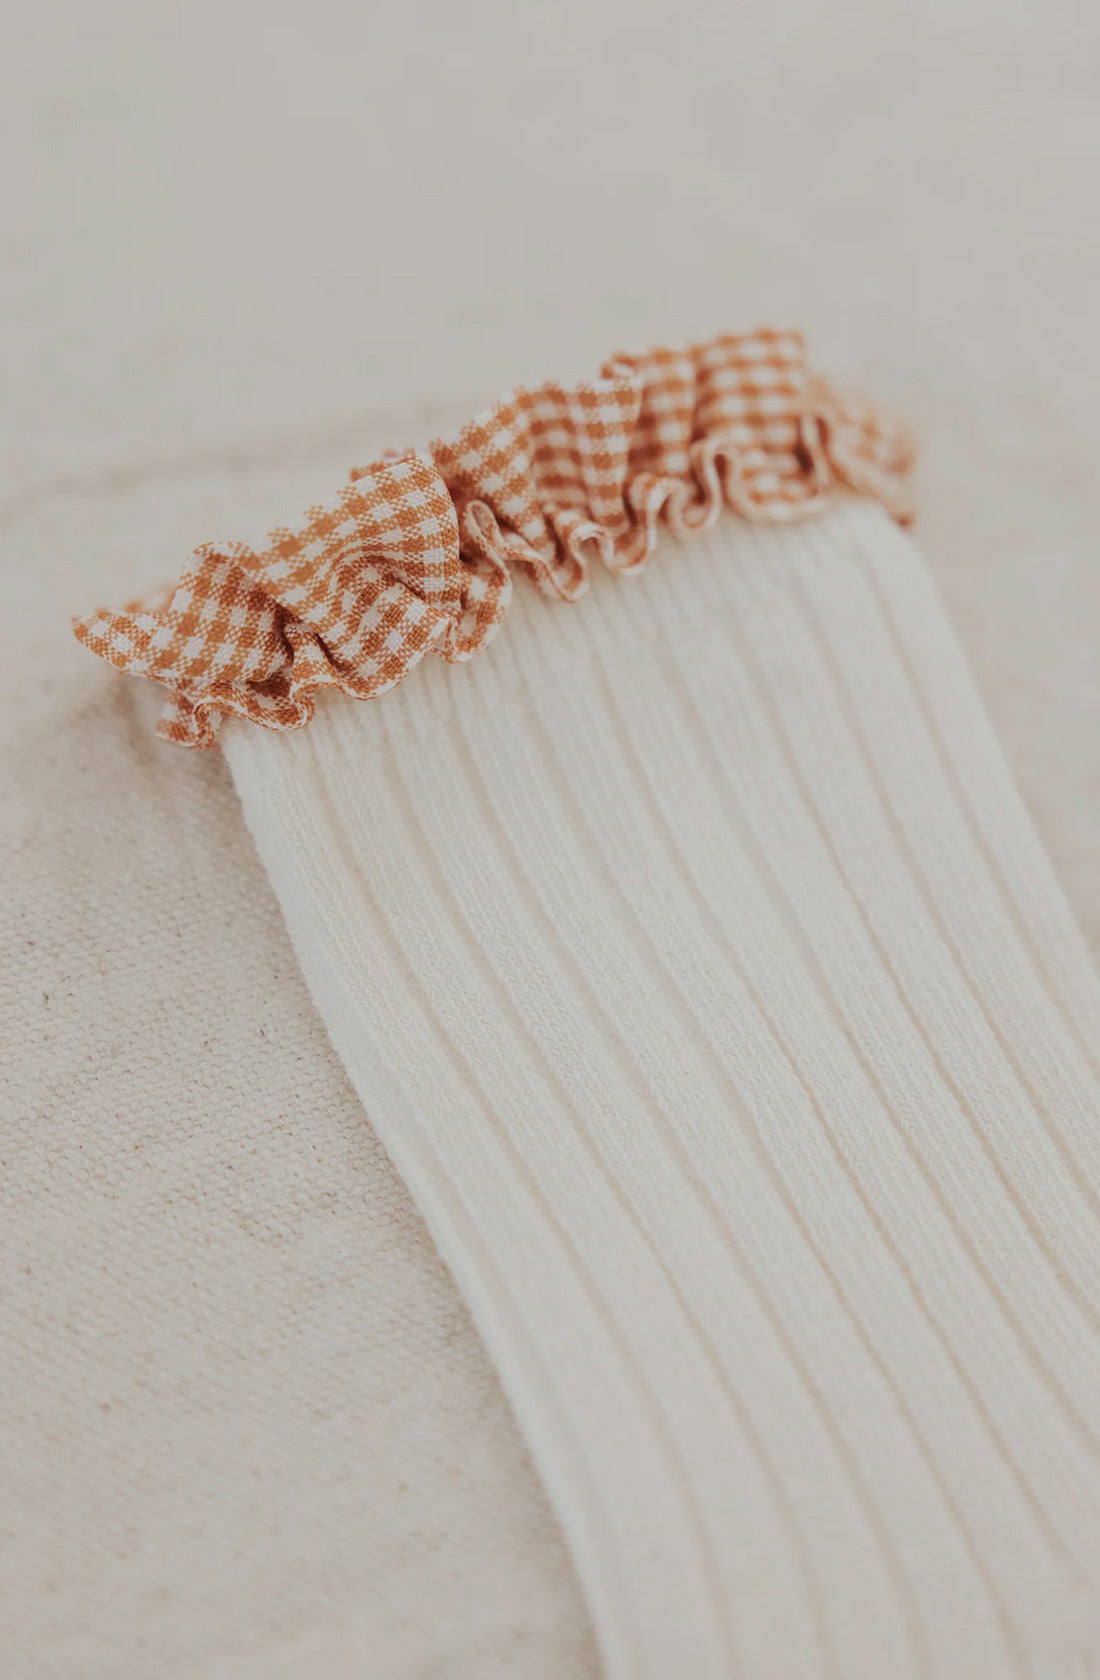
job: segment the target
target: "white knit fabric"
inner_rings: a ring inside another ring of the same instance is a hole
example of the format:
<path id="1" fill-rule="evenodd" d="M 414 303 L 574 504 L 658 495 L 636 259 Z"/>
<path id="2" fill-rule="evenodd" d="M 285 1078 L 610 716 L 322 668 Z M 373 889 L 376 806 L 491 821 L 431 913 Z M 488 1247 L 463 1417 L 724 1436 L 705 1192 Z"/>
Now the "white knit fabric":
<path id="1" fill-rule="evenodd" d="M 1100 1134 L 1100 986 L 1003 763 L 917 551 L 876 508 L 851 505 L 794 530 L 755 530 L 730 517 L 687 546 L 667 543 L 638 578 L 597 577 L 586 601 L 565 609 L 522 589 L 504 632 L 483 658 L 458 669 L 432 660 L 385 698 L 363 705 L 330 696 L 306 731 L 281 738 L 235 722 L 222 735 L 237 787 L 315 999 L 372 1121 L 419 1203 L 493 1356 L 568 1539 L 612 1680 L 1070 1676 L 1100 1661 Z"/>

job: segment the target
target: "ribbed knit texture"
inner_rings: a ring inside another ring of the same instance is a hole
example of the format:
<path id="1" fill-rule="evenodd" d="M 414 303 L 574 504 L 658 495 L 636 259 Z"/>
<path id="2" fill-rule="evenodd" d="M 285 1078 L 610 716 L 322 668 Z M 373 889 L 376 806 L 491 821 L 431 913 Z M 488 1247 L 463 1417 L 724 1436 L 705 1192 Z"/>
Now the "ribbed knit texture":
<path id="1" fill-rule="evenodd" d="M 469 667 L 426 666 L 391 694 L 364 704 L 329 696 L 301 734 L 279 738 L 233 721 L 222 735 L 234 777 L 314 996 L 374 1125 L 411 1188 L 487 1342 L 558 1513 L 592 1609 L 610 1680 L 991 1680 L 1075 1676 L 1100 1660 L 1100 985 L 1008 775 L 917 551 L 876 508 L 850 505 L 794 530 L 756 530 L 729 516 L 691 544 L 664 543 L 639 577 L 598 577 L 586 601 L 564 608 L 520 589 L 507 634 Z"/>

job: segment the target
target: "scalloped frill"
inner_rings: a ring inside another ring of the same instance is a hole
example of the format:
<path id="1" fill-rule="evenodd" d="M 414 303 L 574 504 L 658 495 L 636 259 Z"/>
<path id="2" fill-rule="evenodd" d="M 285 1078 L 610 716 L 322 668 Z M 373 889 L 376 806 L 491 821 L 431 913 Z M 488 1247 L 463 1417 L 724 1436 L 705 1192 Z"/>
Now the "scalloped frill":
<path id="1" fill-rule="evenodd" d="M 905 490 L 913 454 L 908 435 L 861 400 L 841 395 L 807 370 L 802 337 L 794 332 L 761 330 L 682 349 L 613 357 L 595 382 L 514 390 L 450 437 L 352 472 L 350 483 L 257 549 L 234 543 L 207 543 L 194 551 L 175 590 L 75 621 L 75 633 L 86 646 L 121 670 L 150 677 L 169 690 L 158 731 L 174 743 L 212 748 L 221 714 L 232 713 L 274 730 L 301 727 L 313 717 L 315 690 L 333 686 L 356 698 L 374 697 L 399 682 L 431 648 L 451 662 L 472 658 L 495 635 L 510 602 L 512 569 L 525 572 L 544 593 L 570 602 L 582 595 L 593 559 L 620 573 L 636 569 L 652 554 L 660 525 L 682 538 L 711 525 L 725 506 L 753 521 L 780 522 L 809 516 L 843 491 L 873 497 L 903 524 L 912 517 Z"/>

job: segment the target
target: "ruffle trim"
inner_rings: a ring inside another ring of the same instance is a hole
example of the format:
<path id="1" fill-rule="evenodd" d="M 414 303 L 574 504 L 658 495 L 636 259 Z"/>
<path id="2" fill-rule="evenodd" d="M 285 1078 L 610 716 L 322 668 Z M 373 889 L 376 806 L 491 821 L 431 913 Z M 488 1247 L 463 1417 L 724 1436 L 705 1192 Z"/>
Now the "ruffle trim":
<path id="1" fill-rule="evenodd" d="M 236 543 L 209 543 L 194 551 L 175 589 L 73 622 L 80 642 L 119 669 L 155 679 L 169 690 L 158 733 L 185 746 L 213 747 L 221 714 L 236 714 L 270 729 L 297 729 L 313 718 L 315 691 L 332 686 L 357 699 L 375 696 L 398 683 L 431 648 L 452 663 L 470 659 L 492 640 L 509 606 L 513 571 L 525 572 L 545 594 L 571 603 L 583 594 L 594 559 L 617 572 L 634 571 L 650 557 L 661 525 L 680 538 L 710 527 L 725 506 L 758 523 L 789 521 L 812 515 L 841 492 L 873 497 L 903 524 L 912 518 L 906 487 L 914 456 L 908 434 L 862 400 L 842 395 L 806 368 L 803 339 L 795 332 L 762 330 L 681 349 L 615 356 L 594 382 L 515 390 L 453 435 L 353 471 L 350 483 L 257 549 Z"/>

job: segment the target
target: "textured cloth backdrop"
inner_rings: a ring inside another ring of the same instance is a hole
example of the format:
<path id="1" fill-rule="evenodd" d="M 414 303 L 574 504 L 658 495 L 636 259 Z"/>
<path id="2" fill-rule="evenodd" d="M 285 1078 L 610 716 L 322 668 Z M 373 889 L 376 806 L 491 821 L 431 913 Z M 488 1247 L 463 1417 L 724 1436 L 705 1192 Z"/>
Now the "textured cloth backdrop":
<path id="1" fill-rule="evenodd" d="M 159 584 L 197 543 L 292 515 L 377 446 L 432 435 L 516 379 L 577 375 L 612 344 L 709 333 L 730 320 L 791 319 L 807 325 L 820 365 L 888 396 L 921 435 L 920 534 L 1032 812 L 1095 950 L 1100 944 L 1099 587 L 1098 250 L 1087 208 L 1100 164 L 1096 17 L 1068 3 L 1045 13 L 1000 5 L 689 8 L 593 6 L 273 10 L 197 5 L 169 21 L 120 3 L 28 9 L 4 54 L 5 287 L 3 712 L 4 1136 L 3 1653 L 17 1680 L 350 1678 L 587 1676 L 597 1671 L 584 1613 L 541 1494 L 475 1333 L 316 1023 L 221 761 L 181 764 L 151 738 L 157 699 L 96 669 L 69 637 L 68 614 Z M 366 413 L 434 393 L 459 398 L 439 412 Z"/>

